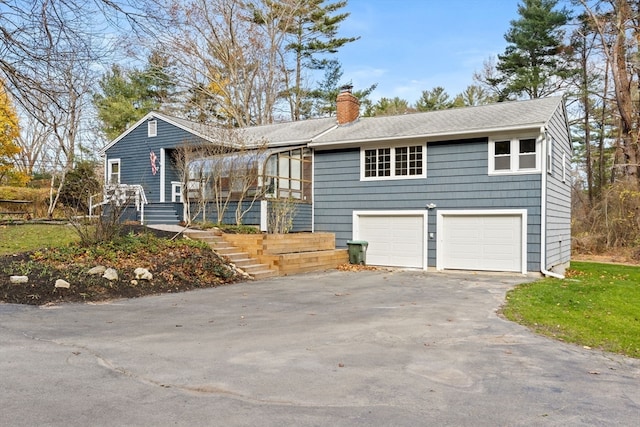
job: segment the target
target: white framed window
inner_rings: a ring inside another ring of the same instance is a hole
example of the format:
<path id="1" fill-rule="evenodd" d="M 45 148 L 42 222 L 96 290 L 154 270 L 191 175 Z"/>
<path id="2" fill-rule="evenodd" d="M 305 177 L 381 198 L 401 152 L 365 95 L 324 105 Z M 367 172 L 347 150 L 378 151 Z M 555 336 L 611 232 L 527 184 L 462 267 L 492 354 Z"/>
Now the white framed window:
<path id="1" fill-rule="evenodd" d="M 566 183 L 566 171 L 567 167 L 566 163 L 566 153 L 563 152 L 562 159 L 562 182 L 565 183 Z"/>
<path id="2" fill-rule="evenodd" d="M 554 174 L 553 173 L 553 150 L 554 142 L 552 138 L 551 137 L 547 137 L 546 144 L 547 142 L 547 160 L 546 164 L 547 168 L 547 173 L 550 175 Z"/>
<path id="3" fill-rule="evenodd" d="M 120 159 L 108 159 L 107 176 L 107 184 L 120 184 L 120 170 L 121 170 L 120 166 L 121 164 Z"/>
<path id="4" fill-rule="evenodd" d="M 489 168 L 488 172 L 490 175 L 505 174 L 518 174 L 535 173 L 540 172 L 540 165 L 541 161 L 540 157 L 541 145 L 540 141 L 534 137 L 525 137 L 523 138 L 504 138 L 490 140 L 488 146 Z"/>
<path id="5" fill-rule="evenodd" d="M 183 183 L 178 181 L 171 181 L 171 186 L 172 190 L 171 201 L 181 203 L 182 201 L 182 189 Z"/>
<path id="6" fill-rule="evenodd" d="M 404 179 L 422 178 L 426 177 L 426 145 L 422 145 L 374 147 L 361 149 L 361 180 Z"/>
<path id="7" fill-rule="evenodd" d="M 157 135 L 157 122 L 156 120 L 152 120 L 147 122 L 148 126 L 148 137 L 156 137 Z"/>
<path id="8" fill-rule="evenodd" d="M 311 185 L 312 167 L 311 152 L 307 149 L 293 149 L 295 150 L 284 151 L 272 154 L 267 160 L 265 164 L 265 181 L 267 197 L 278 198 L 289 198 L 307 201 L 311 201 Z"/>

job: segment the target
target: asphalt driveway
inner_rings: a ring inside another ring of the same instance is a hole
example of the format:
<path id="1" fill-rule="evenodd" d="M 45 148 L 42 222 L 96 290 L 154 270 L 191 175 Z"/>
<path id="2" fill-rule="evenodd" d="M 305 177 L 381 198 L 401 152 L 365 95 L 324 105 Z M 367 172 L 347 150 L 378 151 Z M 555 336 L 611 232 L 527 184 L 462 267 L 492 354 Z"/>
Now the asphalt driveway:
<path id="1" fill-rule="evenodd" d="M 49 425 L 54 426 L 150 425 L 157 426 L 420 426 L 637 425 L 640 418 L 640 361 L 541 338 L 495 314 L 507 290 L 525 279 L 517 276 L 386 271 L 331 272 L 293 276 L 180 294 L 119 301 L 98 305 L 68 305 L 40 308 L 0 304 L 0 418 L 2 425 L 17 426 Z"/>

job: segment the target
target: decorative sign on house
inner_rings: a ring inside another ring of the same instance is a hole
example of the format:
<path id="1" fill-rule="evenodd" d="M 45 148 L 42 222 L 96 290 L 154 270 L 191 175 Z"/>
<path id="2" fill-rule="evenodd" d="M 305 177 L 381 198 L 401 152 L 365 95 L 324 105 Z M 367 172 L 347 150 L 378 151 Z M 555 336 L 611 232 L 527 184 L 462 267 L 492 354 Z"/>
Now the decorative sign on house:
<path id="1" fill-rule="evenodd" d="M 150 157 L 151 169 L 152 175 L 156 175 L 157 171 L 158 171 L 157 162 L 157 157 L 154 151 L 151 151 L 150 153 Z"/>

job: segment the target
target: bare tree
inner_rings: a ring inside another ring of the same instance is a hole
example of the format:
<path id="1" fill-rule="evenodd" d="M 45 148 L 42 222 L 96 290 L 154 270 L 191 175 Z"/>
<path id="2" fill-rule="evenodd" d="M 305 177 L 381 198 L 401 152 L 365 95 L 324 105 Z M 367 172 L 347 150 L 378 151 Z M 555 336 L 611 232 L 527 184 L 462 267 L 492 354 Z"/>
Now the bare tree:
<path id="1" fill-rule="evenodd" d="M 593 27 L 598 34 L 602 52 L 607 62 L 613 83 L 613 88 L 615 95 L 615 102 L 620 120 L 620 139 L 619 144 L 623 159 L 619 166 L 623 169 L 627 178 L 637 184 L 640 177 L 639 173 L 640 149 L 639 145 L 640 111 L 638 99 L 638 82 L 640 78 L 640 63 L 638 59 L 640 40 L 640 6 L 637 1 L 625 0 L 601 0 L 595 1 L 579 0 L 583 7 Z"/>
<path id="2" fill-rule="evenodd" d="M 59 190 L 64 184 L 66 174 L 73 166 L 79 135 L 83 132 L 84 114 L 91 88 L 95 66 L 107 50 L 94 34 L 101 29 L 100 22 L 96 20 L 96 6 L 105 4 L 91 0 L 37 0 L 33 2 L 9 1 L 3 2 L 0 17 L 0 73 L 10 83 L 9 88 L 23 115 L 39 130 L 32 134 L 34 141 L 24 141 L 29 134 L 23 135 L 23 146 L 32 149 L 23 165 L 31 169 L 36 162 L 35 155 L 44 153 L 45 141 L 55 143 L 55 156 L 53 164 L 48 165 L 53 174 L 48 215 L 52 216 L 57 203 Z"/>
<path id="3" fill-rule="evenodd" d="M 207 114 L 191 114 L 215 120 L 218 124 L 239 127 L 272 122 L 275 106 L 283 89 L 282 76 L 283 67 L 280 52 L 283 36 L 272 27 L 265 28 L 254 23 L 254 3 L 241 0 L 197 0 L 187 3 L 177 0 L 160 0 L 163 9 L 169 11 L 168 17 L 170 24 L 160 19 L 149 24 L 162 27 L 155 29 L 156 36 L 151 43 L 162 43 L 179 72 L 179 83 L 184 93 L 191 93 L 191 97 L 187 99 L 196 102 L 191 108 L 195 110 L 204 106 L 208 109 Z"/>

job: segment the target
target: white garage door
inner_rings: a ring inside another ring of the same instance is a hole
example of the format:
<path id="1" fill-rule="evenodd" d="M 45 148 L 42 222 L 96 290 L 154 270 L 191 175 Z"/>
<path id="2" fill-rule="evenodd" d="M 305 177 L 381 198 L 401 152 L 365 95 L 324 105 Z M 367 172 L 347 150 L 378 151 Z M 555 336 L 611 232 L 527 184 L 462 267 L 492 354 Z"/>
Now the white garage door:
<path id="1" fill-rule="evenodd" d="M 522 271 L 522 233 L 523 219 L 522 215 L 443 215 L 439 249 L 442 251 L 441 257 L 442 265 L 438 268 L 453 269 L 500 271 Z"/>
<path id="2" fill-rule="evenodd" d="M 369 244 L 366 255 L 367 264 L 374 265 L 419 268 L 424 268 L 424 250 L 425 234 L 424 215 L 404 215 L 383 214 L 379 215 L 358 215 L 356 220 L 357 231 L 356 235 L 359 240 L 366 240 Z"/>

